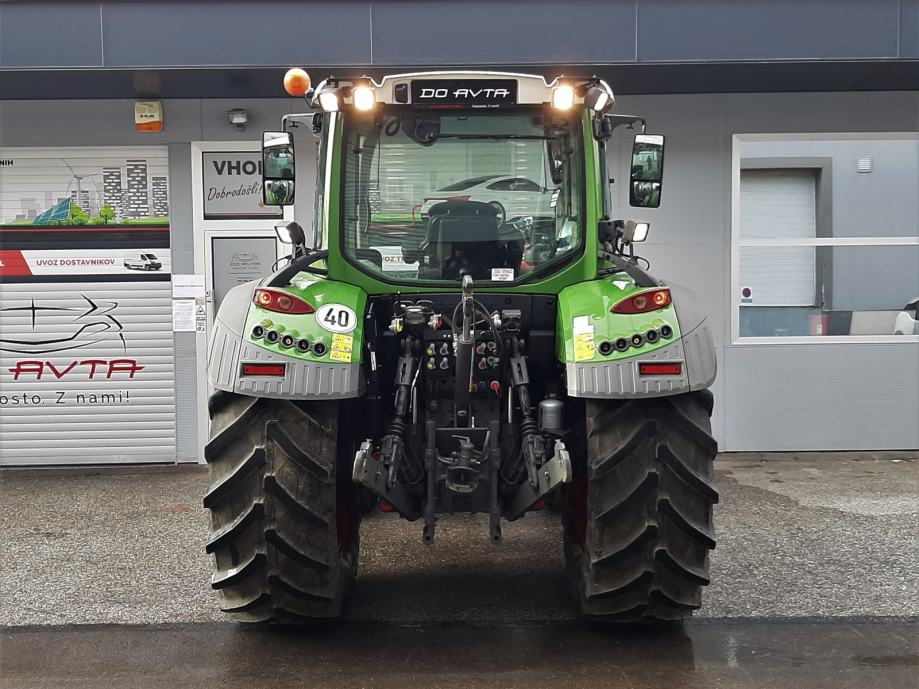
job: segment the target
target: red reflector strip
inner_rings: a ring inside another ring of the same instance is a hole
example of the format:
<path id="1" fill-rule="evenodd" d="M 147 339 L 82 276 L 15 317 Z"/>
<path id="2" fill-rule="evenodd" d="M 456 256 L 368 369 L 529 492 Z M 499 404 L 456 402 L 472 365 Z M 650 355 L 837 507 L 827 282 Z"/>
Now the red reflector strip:
<path id="1" fill-rule="evenodd" d="M 640 375 L 680 375 L 682 372 L 682 363 L 639 363 L 639 371 Z"/>
<path id="2" fill-rule="evenodd" d="M 286 371 L 286 365 L 282 363 L 276 364 L 267 364 L 244 363 L 242 366 L 242 375 L 247 376 L 284 376 Z"/>

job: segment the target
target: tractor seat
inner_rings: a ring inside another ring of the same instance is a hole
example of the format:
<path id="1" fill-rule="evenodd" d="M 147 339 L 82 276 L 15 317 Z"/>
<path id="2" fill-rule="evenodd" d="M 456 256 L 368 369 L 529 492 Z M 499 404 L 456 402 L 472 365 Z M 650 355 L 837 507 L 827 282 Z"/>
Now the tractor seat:
<path id="1" fill-rule="evenodd" d="M 445 201 L 432 206 L 428 214 L 426 238 L 427 252 L 432 260 L 432 267 L 438 272 L 441 279 L 458 279 L 465 273 L 477 279 L 489 279 L 491 267 L 503 267 L 505 259 L 505 249 L 498 243 L 499 229 L 498 211 L 489 204 L 471 201 Z"/>

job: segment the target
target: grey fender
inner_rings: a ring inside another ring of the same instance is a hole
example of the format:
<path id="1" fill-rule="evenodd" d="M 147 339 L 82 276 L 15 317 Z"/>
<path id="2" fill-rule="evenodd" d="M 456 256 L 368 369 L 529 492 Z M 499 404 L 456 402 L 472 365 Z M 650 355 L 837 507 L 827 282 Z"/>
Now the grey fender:
<path id="1" fill-rule="evenodd" d="M 672 284 L 667 286 L 671 291 L 681 334 L 680 339 L 651 353 L 617 361 L 594 363 L 566 363 L 567 392 L 570 396 L 592 398 L 627 398 L 667 396 L 708 388 L 714 382 L 717 370 L 714 345 L 706 316 L 699 306 L 698 298 L 687 288 Z M 683 361 L 683 370 L 680 375 L 644 376 L 639 374 L 639 362 L 668 362 Z"/>
<path id="2" fill-rule="evenodd" d="M 244 328 L 255 289 L 259 286 L 260 281 L 251 281 L 234 287 L 227 293 L 222 301 L 215 320 L 222 327 L 234 335 L 241 336 Z"/>
<path id="3" fill-rule="evenodd" d="M 669 287 L 675 308 L 682 335 L 681 339 L 690 390 L 700 390 L 710 387 L 716 378 L 717 364 L 713 340 L 706 315 L 700 307 L 698 297 L 687 287 L 670 283 Z"/>
<path id="4" fill-rule="evenodd" d="M 207 368 L 208 381 L 216 389 L 252 396 L 282 399 L 337 399 L 358 397 L 363 391 L 363 377 L 360 364 L 323 363 L 286 356 L 260 347 L 248 341 L 243 334 L 254 291 L 261 281 L 252 281 L 235 287 L 228 292 L 220 305 L 208 343 Z M 248 363 L 285 363 L 285 377 L 241 376 L 243 362 Z"/>

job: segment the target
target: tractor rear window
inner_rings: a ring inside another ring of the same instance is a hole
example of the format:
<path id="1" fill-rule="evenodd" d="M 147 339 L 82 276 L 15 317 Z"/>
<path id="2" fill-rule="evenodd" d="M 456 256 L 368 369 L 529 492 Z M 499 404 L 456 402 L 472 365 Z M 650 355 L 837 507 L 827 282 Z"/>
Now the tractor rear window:
<path id="1" fill-rule="evenodd" d="M 345 123 L 342 212 L 343 250 L 348 257 L 364 269 L 392 281 L 458 281 L 467 274 L 480 281 L 514 281 L 551 266 L 581 248 L 583 218 L 582 149 L 575 115 L 544 115 L 542 110 L 532 112 L 443 114 L 392 109 L 374 122 L 368 118 L 352 117 Z"/>

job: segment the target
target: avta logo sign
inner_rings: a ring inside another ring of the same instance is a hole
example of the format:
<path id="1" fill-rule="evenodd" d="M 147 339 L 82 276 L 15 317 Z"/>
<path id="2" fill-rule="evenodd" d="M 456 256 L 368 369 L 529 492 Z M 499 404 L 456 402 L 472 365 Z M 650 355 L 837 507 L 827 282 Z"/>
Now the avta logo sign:
<path id="1" fill-rule="evenodd" d="M 477 108 L 495 108 L 517 104 L 517 82 L 512 79 L 492 79 L 470 80 L 443 79 L 441 80 L 415 80 L 411 81 L 412 104 L 432 107 L 445 106 Z"/>
<path id="2" fill-rule="evenodd" d="M 481 97 L 488 99 L 493 98 L 508 98 L 511 92 L 507 89 L 480 89 L 458 88 L 453 91 L 453 99 L 458 101 L 475 99 Z M 451 90 L 444 88 L 438 89 L 432 88 L 421 88 L 421 99 L 428 99 L 432 98 L 441 99 L 447 99 Z"/>
<path id="3" fill-rule="evenodd" d="M 133 379 L 136 374 L 146 367 L 138 365 L 136 359 L 87 359 L 85 360 L 74 360 L 65 365 L 55 366 L 51 361 L 33 360 L 17 361 L 14 367 L 8 369 L 13 375 L 13 380 L 29 377 L 39 380 L 51 378 L 57 380 L 66 379 L 94 380 L 99 379 L 110 380 L 118 374 L 122 374 L 129 379 Z"/>

